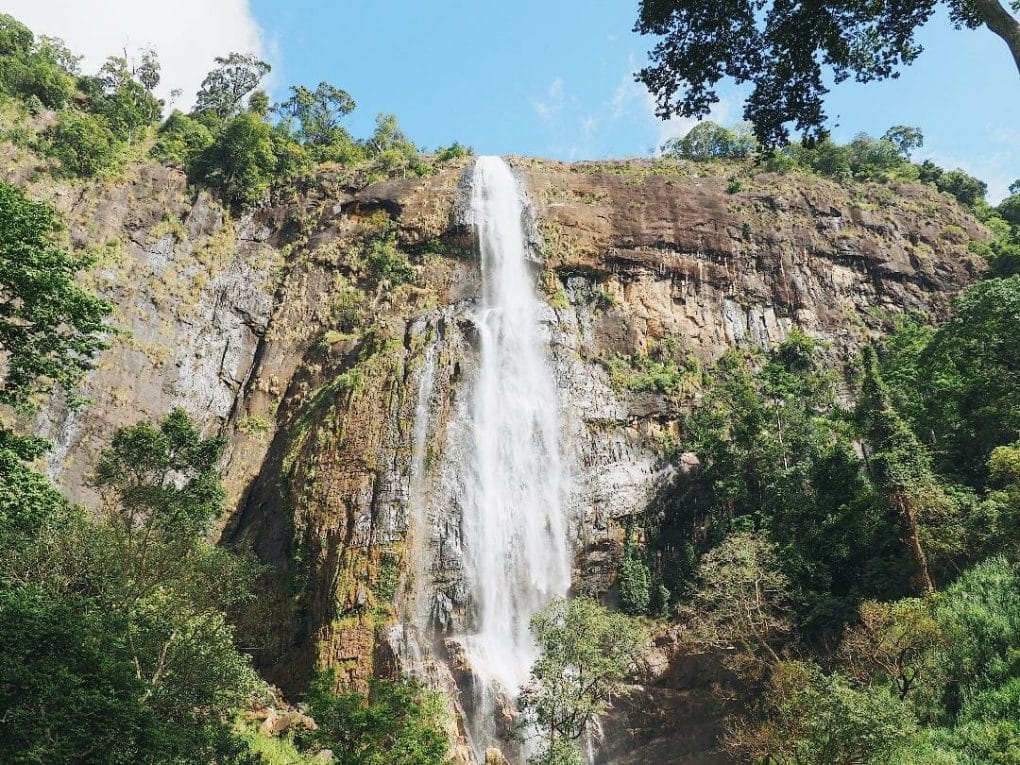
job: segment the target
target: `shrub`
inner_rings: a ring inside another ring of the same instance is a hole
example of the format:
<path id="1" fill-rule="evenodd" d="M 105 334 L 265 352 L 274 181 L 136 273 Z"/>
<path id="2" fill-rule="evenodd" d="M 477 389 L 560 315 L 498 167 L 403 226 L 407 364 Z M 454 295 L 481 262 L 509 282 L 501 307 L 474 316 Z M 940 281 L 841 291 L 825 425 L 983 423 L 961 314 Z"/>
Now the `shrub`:
<path id="1" fill-rule="evenodd" d="M 205 125 L 175 109 L 159 129 L 156 142 L 151 152 L 152 156 L 156 159 L 180 169 L 187 169 L 214 141 L 212 134 Z"/>
<path id="2" fill-rule="evenodd" d="M 398 249 L 395 234 L 389 233 L 370 240 L 364 256 L 369 273 L 374 282 L 386 281 L 395 286 L 405 283 L 413 282 L 415 278 L 415 271 L 405 254 Z"/>
<path id="3" fill-rule="evenodd" d="M 449 146 L 438 149 L 435 155 L 435 162 L 440 163 L 445 162 L 450 160 L 467 156 L 472 156 L 474 153 L 473 148 L 462 145 L 456 141 Z"/>
<path id="4" fill-rule="evenodd" d="M 118 147 L 116 139 L 103 117 L 72 112 L 62 112 L 57 123 L 46 131 L 49 154 L 59 160 L 65 173 L 73 176 L 86 177 L 93 177 L 114 164 L 116 160 Z"/>
<path id="5" fill-rule="evenodd" d="M 628 526 L 624 547 L 624 551 L 617 583 L 621 610 L 631 615 L 641 615 L 647 613 L 652 597 L 651 573 L 640 552 L 635 546 L 633 536 L 633 528 Z"/>

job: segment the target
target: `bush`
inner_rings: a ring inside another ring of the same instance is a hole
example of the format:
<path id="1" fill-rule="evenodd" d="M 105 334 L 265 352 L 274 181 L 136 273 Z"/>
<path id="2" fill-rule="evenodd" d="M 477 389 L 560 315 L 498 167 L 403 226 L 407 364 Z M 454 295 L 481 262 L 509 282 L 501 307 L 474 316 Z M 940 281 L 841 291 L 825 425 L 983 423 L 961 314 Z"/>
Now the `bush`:
<path id="1" fill-rule="evenodd" d="M 987 189 L 987 184 L 959 169 L 947 172 L 933 163 L 927 160 L 920 165 L 919 180 L 935 186 L 940 191 L 955 197 L 962 204 L 973 209 L 979 202 L 984 200 Z"/>
<path id="2" fill-rule="evenodd" d="M 371 277 L 374 282 L 388 281 L 393 286 L 413 282 L 415 278 L 414 268 L 405 254 L 398 249 L 395 235 L 391 232 L 382 236 L 371 239 L 365 252 L 365 261 Z"/>
<path id="3" fill-rule="evenodd" d="M 336 765 L 439 765 L 446 762 L 448 744 L 443 725 L 443 709 L 441 697 L 413 682 L 373 680 L 367 701 L 361 694 L 350 692 L 335 693 L 336 678 L 334 673 L 324 673 L 313 683 L 307 699 L 309 712 L 318 725 L 317 730 L 307 735 L 309 742 L 332 751 Z"/>
<path id="4" fill-rule="evenodd" d="M 435 155 L 435 162 L 440 163 L 467 156 L 471 156 L 475 153 L 471 147 L 464 146 L 456 141 L 449 146 L 438 149 Z"/>
<path id="5" fill-rule="evenodd" d="M 245 113 L 231 120 L 211 145 L 203 151 L 193 164 L 190 174 L 214 188 L 228 205 L 239 207 L 252 205 L 266 197 L 275 175 L 277 160 L 271 127 L 256 115 Z"/>
<path id="6" fill-rule="evenodd" d="M 153 158 L 180 169 L 187 169 L 214 141 L 213 135 L 205 125 L 175 109 L 159 129 L 156 142 L 151 152 Z"/>
<path id="7" fill-rule="evenodd" d="M 118 144 L 114 135 L 102 117 L 67 111 L 60 114 L 58 122 L 46 131 L 46 137 L 48 141 L 48 153 L 59 161 L 65 173 L 80 177 L 93 177 L 115 164 L 117 157 Z"/>

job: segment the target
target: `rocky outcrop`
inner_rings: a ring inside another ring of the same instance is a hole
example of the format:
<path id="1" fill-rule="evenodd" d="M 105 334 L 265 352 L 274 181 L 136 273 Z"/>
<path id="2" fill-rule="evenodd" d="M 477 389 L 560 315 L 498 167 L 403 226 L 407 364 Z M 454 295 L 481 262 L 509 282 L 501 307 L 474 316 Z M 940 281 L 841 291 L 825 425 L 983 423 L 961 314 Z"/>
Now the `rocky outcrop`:
<path id="1" fill-rule="evenodd" d="M 229 440 L 224 466 L 232 510 L 221 531 L 224 541 L 249 544 L 269 566 L 251 636 L 258 664 L 285 692 L 299 692 L 319 666 L 336 666 L 345 685 L 363 687 L 371 675 L 410 671 L 451 692 L 470 675 L 449 638 L 471 618 L 463 578 L 463 549 L 456 507 L 453 414 L 464 402 L 476 357 L 472 315 L 480 277 L 462 212 L 464 162 L 453 162 L 427 178 L 391 180 L 354 190 L 325 175 L 298 195 L 233 221 L 207 196 L 188 190 L 181 174 L 160 167 L 133 168 L 123 183 L 61 191 L 56 200 L 70 216 L 72 241 L 97 253 L 96 286 L 116 303 L 119 333 L 87 382 L 89 409 L 69 411 L 57 402 L 36 424 L 56 442 L 49 469 L 74 498 L 89 498 L 85 478 L 112 428 L 180 406 Z M 966 245 L 986 233 L 958 204 L 921 185 L 839 185 L 819 178 L 659 161 L 566 164 L 519 158 L 513 161 L 532 194 L 535 272 L 549 297 L 541 317 L 552 352 L 573 489 L 567 503 L 577 550 L 575 588 L 604 593 L 612 583 L 626 516 L 641 512 L 680 466 L 660 457 L 660 440 L 673 433 L 697 385 L 665 393 L 627 388 L 613 372 L 667 344 L 674 357 L 707 364 L 731 346 L 768 347 L 796 328 L 825 342 L 835 361 L 882 327 L 892 315 L 916 310 L 938 315 L 978 268 Z M 706 692 L 714 670 L 671 649 L 663 667 L 619 703 L 609 720 L 599 762 L 710 763 L 719 722 Z M 394 286 L 385 259 L 405 257 L 413 264 L 414 281 Z M 464 762 L 472 757 L 461 725 L 451 730 Z M 728 194 L 727 175 L 740 171 L 744 190 Z M 413 486 L 411 465 L 418 459 L 423 474 Z M 422 434 L 422 453 L 415 456 L 415 433 Z"/>

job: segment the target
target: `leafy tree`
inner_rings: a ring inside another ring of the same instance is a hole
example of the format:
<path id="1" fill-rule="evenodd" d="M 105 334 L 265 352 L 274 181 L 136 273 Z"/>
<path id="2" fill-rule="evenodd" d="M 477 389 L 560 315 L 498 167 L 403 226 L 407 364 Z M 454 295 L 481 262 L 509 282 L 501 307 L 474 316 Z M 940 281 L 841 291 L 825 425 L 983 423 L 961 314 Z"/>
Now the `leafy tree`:
<path id="1" fill-rule="evenodd" d="M 890 603 L 867 601 L 860 606 L 860 623 L 848 628 L 840 647 L 840 654 L 846 670 L 860 685 L 869 685 L 878 680 L 885 680 L 891 684 L 900 700 L 919 693 L 929 697 L 940 690 L 944 679 L 938 656 L 947 646 L 946 634 L 935 614 L 932 600 L 908 598 Z"/>
<path id="2" fill-rule="evenodd" d="M 664 156 L 680 159 L 689 159 L 701 162 L 713 159 L 734 158 L 744 158 L 754 153 L 757 148 L 757 142 L 748 126 L 741 126 L 733 130 L 722 127 L 710 121 L 703 121 L 694 126 L 685 136 L 668 140 L 661 149 Z"/>
<path id="3" fill-rule="evenodd" d="M 308 741 L 333 752 L 334 761 L 341 765 L 438 765 L 447 762 L 448 741 L 443 724 L 443 704 L 440 696 L 410 681 L 373 680 L 368 700 L 358 693 L 335 693 L 337 679 L 333 673 L 325 673 L 314 681 L 307 697 L 308 709 L 319 727 L 305 736 Z"/>
<path id="4" fill-rule="evenodd" d="M 754 85 L 743 115 L 754 124 L 759 141 L 768 148 L 787 143 L 789 122 L 807 135 L 821 137 L 826 117 L 823 108 L 827 74 L 837 83 L 852 78 L 862 83 L 898 76 L 900 68 L 913 62 L 922 51 L 915 32 L 933 16 L 940 3 L 935 0 L 911 0 L 901 3 L 874 3 L 852 0 L 823 4 L 736 0 L 642 0 L 636 31 L 661 37 L 650 53 L 651 64 L 636 75 L 656 98 L 658 116 L 704 117 L 718 100 L 718 83 L 724 78 Z M 1020 69 L 1020 22 L 997 0 L 945 0 L 954 26 L 974 28 L 984 24 L 1007 43 Z M 1013 0 L 1010 8 L 1020 12 L 1020 3 Z"/>
<path id="5" fill-rule="evenodd" d="M 159 119 L 162 112 L 163 103 L 153 95 L 145 84 L 136 78 L 126 57 L 112 56 L 106 60 L 98 75 L 79 79 L 79 85 L 84 97 L 84 105 L 88 111 L 104 117 L 114 135 L 120 140 L 129 141 L 145 128 Z M 153 77 L 158 84 L 159 66 L 151 51 L 146 51 L 147 58 L 141 73 L 151 82 Z"/>
<path id="6" fill-rule="evenodd" d="M 962 204 L 972 209 L 984 200 L 988 185 L 959 169 L 946 171 L 926 159 L 920 166 L 919 179 L 923 182 L 933 185 L 941 191 L 954 197 Z"/>
<path id="7" fill-rule="evenodd" d="M 633 615 L 641 615 L 647 612 L 651 603 L 652 591 L 651 573 L 640 552 L 636 548 L 634 541 L 634 531 L 632 525 L 628 525 L 624 545 L 623 557 L 620 568 L 617 585 L 619 590 L 620 606 L 624 612 Z"/>
<path id="8" fill-rule="evenodd" d="M 7 57 L 22 57 L 27 55 L 31 50 L 34 43 L 34 36 L 30 29 L 8 14 L 0 14 L 0 56 Z"/>
<path id="9" fill-rule="evenodd" d="M 239 114 L 245 98 L 256 89 L 262 80 L 271 70 L 271 66 L 253 55 L 233 52 L 226 57 L 215 57 L 217 66 L 207 74 L 196 97 L 195 115 L 213 122 L 221 122 Z"/>
<path id="10" fill-rule="evenodd" d="M 438 149 L 435 156 L 435 162 L 440 163 L 467 156 L 471 156 L 475 153 L 472 148 L 461 144 L 456 141 L 447 147 L 443 147 Z"/>
<path id="11" fill-rule="evenodd" d="M 979 487 L 983 484 L 989 455 L 995 447 L 1012 443 L 1020 438 L 1020 405 L 1015 394 L 1016 375 L 1020 369 L 1020 353 L 1014 340 L 1020 330 L 1020 275 L 1002 279 L 991 279 L 972 285 L 957 299 L 953 316 L 937 330 L 928 342 L 889 356 L 889 362 L 901 370 L 896 399 L 919 402 L 911 410 L 911 420 L 915 431 L 931 441 L 939 458 L 938 467 L 942 472 L 961 476 Z"/>
<path id="12" fill-rule="evenodd" d="M 518 705 L 529 724 L 537 728 L 543 738 L 543 751 L 533 762 L 548 765 L 571 762 L 570 753 L 595 718 L 607 709 L 613 696 L 620 692 L 620 683 L 633 668 L 639 651 L 647 639 L 644 630 L 626 616 L 610 612 L 590 598 L 580 597 L 572 600 L 556 599 L 532 618 L 531 627 L 541 650 L 541 655 L 532 668 L 530 681 L 521 692 Z"/>
<path id="13" fill-rule="evenodd" d="M 244 113 L 230 120 L 208 148 L 198 158 L 193 166 L 191 174 L 214 188 L 228 204 L 239 207 L 255 204 L 265 198 L 276 175 L 277 161 L 272 128 L 258 116 L 248 113 Z"/>
<path id="14" fill-rule="evenodd" d="M 775 667 L 770 675 L 760 721 L 742 721 L 732 727 L 726 745 L 731 752 L 757 761 L 789 765 L 856 765 L 860 763 L 885 763 L 897 747 L 908 740 L 916 727 L 908 709 L 884 686 L 860 688 L 838 673 L 826 675 L 815 665 L 805 662 L 783 662 Z"/>
<path id="15" fill-rule="evenodd" d="M 882 140 L 890 142 L 896 146 L 900 154 L 904 159 L 908 159 L 914 149 L 922 148 L 924 141 L 923 134 L 919 128 L 900 125 L 896 125 L 889 128 L 882 137 Z"/>
<path id="16" fill-rule="evenodd" d="M 189 169 L 214 142 L 214 138 L 210 130 L 203 123 L 175 109 L 159 129 L 156 140 L 151 153 L 154 158 L 181 169 Z"/>
<path id="17" fill-rule="evenodd" d="M 350 135 L 341 125 L 342 120 L 355 109 L 355 101 L 347 92 L 326 82 L 320 82 L 314 91 L 304 86 L 291 86 L 291 97 L 278 106 L 278 110 L 282 115 L 296 120 L 299 124 L 298 137 L 306 146 L 311 148 L 315 157 L 323 159 L 330 158 L 352 142 Z"/>
<path id="18" fill-rule="evenodd" d="M 779 663 L 780 659 L 776 646 L 791 632 L 789 582 L 780 570 L 775 547 L 758 534 L 737 531 L 703 557 L 697 573 L 697 589 L 690 606 L 681 613 L 691 621 L 696 639 L 712 644 L 726 646 L 736 643 L 741 649 L 734 659 L 738 667 L 763 660 Z"/>
<path id="19" fill-rule="evenodd" d="M 157 425 L 143 423 L 118 431 L 100 460 L 94 480 L 105 502 L 93 519 L 73 510 L 38 476 L 0 451 L 0 465 L 6 469 L 0 481 L 0 537 L 4 576 L 0 583 L 0 636 L 21 648 L 0 658 L 0 710 L 4 734 L 0 738 L 0 759 L 6 762 L 83 762 L 116 763 L 221 762 L 239 748 L 227 721 L 258 685 L 247 658 L 236 651 L 226 612 L 251 599 L 249 584 L 260 572 L 249 556 L 209 545 L 204 536 L 223 496 L 215 471 L 220 441 L 202 438 L 182 412 L 176 410 Z"/>
<path id="20" fill-rule="evenodd" d="M 47 129 L 45 136 L 48 142 L 47 152 L 59 161 L 64 172 L 69 175 L 87 178 L 94 177 L 115 164 L 118 150 L 117 138 L 111 130 L 106 119 L 99 116 L 66 111 L 61 113 L 56 123 Z"/>
<path id="21" fill-rule="evenodd" d="M 104 336 L 109 329 L 105 321 L 111 310 L 109 304 L 77 286 L 75 279 L 77 273 L 88 265 L 88 260 L 68 252 L 56 239 L 61 225 L 56 213 L 48 204 L 30 200 L 16 187 L 0 182 L 0 299 L 4 308 L 0 320 L 0 346 L 6 356 L 5 368 L 0 386 L 0 403 L 18 407 L 30 406 L 38 395 L 50 392 L 55 384 L 70 390 L 84 372 L 91 368 L 93 354 L 105 347 Z"/>
<path id="22" fill-rule="evenodd" d="M 931 531 L 941 531 L 944 536 L 951 536 L 954 508 L 942 491 L 932 471 L 930 456 L 907 423 L 892 406 L 890 392 L 880 376 L 876 353 L 868 346 L 862 352 L 863 376 L 857 411 L 862 430 L 871 448 L 870 471 L 899 517 L 905 540 L 916 566 L 915 583 L 923 592 L 930 593 L 935 589 L 926 547 L 931 540 Z M 947 528 L 937 529 L 939 522 Z"/>
<path id="23" fill-rule="evenodd" d="M 156 52 L 151 49 L 145 49 L 141 51 L 141 56 L 140 60 L 134 68 L 133 75 L 143 86 L 147 90 L 151 92 L 157 87 L 161 79 L 161 67 Z"/>
<path id="24" fill-rule="evenodd" d="M 376 119 L 376 127 L 371 137 L 366 143 L 368 154 L 386 174 L 400 173 L 405 178 L 408 173 L 422 175 L 427 171 L 421 160 L 418 147 L 410 141 L 397 122 L 396 117 L 391 114 L 379 114 Z"/>

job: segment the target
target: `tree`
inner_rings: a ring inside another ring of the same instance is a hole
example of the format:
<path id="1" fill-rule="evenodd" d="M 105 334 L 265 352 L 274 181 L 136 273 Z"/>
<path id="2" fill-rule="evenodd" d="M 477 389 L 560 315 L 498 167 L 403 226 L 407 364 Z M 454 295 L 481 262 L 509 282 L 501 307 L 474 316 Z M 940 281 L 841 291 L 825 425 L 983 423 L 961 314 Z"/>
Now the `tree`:
<path id="1" fill-rule="evenodd" d="M 900 125 L 896 125 L 889 128 L 882 137 L 882 140 L 888 141 L 895 145 L 904 159 L 909 159 L 911 152 L 915 149 L 921 148 L 924 142 L 923 135 L 919 128 Z"/>
<path id="2" fill-rule="evenodd" d="M 838 83 L 852 77 L 862 83 L 898 76 L 900 68 L 913 62 L 923 50 L 916 40 L 916 31 L 932 17 L 940 3 L 936 0 L 908 0 L 898 3 L 876 3 L 852 0 L 821 4 L 747 0 L 642 0 L 636 31 L 661 37 L 650 53 L 651 64 L 636 74 L 655 96 L 658 116 L 704 117 L 719 99 L 717 85 L 724 78 L 754 85 L 744 112 L 766 149 L 781 145 L 789 140 L 788 122 L 808 136 L 822 137 L 826 118 L 823 107 L 827 75 Z M 954 26 L 976 28 L 983 24 L 1006 42 L 1020 69 L 1020 23 L 996 0 L 945 0 Z M 1012 10 L 1020 12 L 1020 2 L 1011 0 Z"/>
<path id="3" fill-rule="evenodd" d="M 194 113 L 218 122 L 239 114 L 246 96 L 256 89 L 261 81 L 271 70 L 271 66 L 253 55 L 233 52 L 226 57 L 215 57 L 217 66 L 207 74 L 197 95 Z"/>
<path id="4" fill-rule="evenodd" d="M 283 115 L 297 120 L 299 124 L 298 136 L 305 145 L 314 149 L 317 155 L 324 155 L 328 153 L 328 149 L 338 144 L 348 144 L 351 140 L 350 134 L 341 126 L 341 121 L 356 108 L 355 101 L 347 92 L 326 82 L 320 82 L 314 91 L 304 86 L 292 86 L 290 98 L 278 106 L 278 111 Z"/>
<path id="5" fill-rule="evenodd" d="M 90 178 L 98 175 L 114 165 L 117 160 L 118 142 L 106 119 L 102 116 L 66 111 L 60 114 L 57 122 L 46 130 L 45 135 L 48 142 L 47 152 L 59 161 L 65 174 L 74 177 Z"/>
<path id="6" fill-rule="evenodd" d="M 725 743 L 727 749 L 743 758 L 780 765 L 857 765 L 861 763 L 887 763 L 889 756 L 914 733 L 915 723 L 907 706 L 903 704 L 885 686 L 860 688 L 838 672 L 827 676 L 817 666 L 807 662 L 783 662 L 772 669 L 766 689 L 759 721 L 743 720 L 732 725 Z"/>
<path id="7" fill-rule="evenodd" d="M 632 524 L 628 524 L 624 544 L 623 556 L 617 582 L 619 592 L 620 606 L 624 612 L 633 615 L 641 615 L 647 613 L 651 600 L 651 573 L 641 554 L 636 548 L 634 540 L 634 530 Z"/>
<path id="8" fill-rule="evenodd" d="M 105 336 L 110 329 L 105 320 L 111 311 L 110 304 L 77 286 L 76 274 L 88 265 L 89 261 L 66 250 L 56 239 L 61 225 L 56 213 L 48 204 L 28 199 L 21 190 L 0 182 L 0 343 L 6 358 L 0 389 L 0 403 L 17 407 L 30 406 L 58 385 L 70 391 L 84 372 L 91 368 L 94 354 L 106 347 Z"/>
<path id="9" fill-rule="evenodd" d="M 943 504 L 931 471 L 930 457 L 905 421 L 891 404 L 888 390 L 879 373 L 877 356 L 871 347 L 865 347 L 862 356 L 864 370 L 857 410 L 863 432 L 872 451 L 870 459 L 871 471 L 876 481 L 885 492 L 892 507 L 896 509 L 903 525 L 905 538 L 917 568 L 916 580 L 921 592 L 930 593 L 935 589 L 922 536 L 921 515 L 930 512 L 932 506 Z"/>
<path id="10" fill-rule="evenodd" d="M 310 713 L 317 723 L 317 729 L 303 737 L 308 741 L 333 752 L 333 761 L 341 765 L 440 765 L 447 762 L 448 742 L 443 723 L 443 700 L 438 694 L 410 681 L 373 680 L 368 700 L 358 693 L 335 691 L 337 681 L 335 673 L 323 673 L 313 683 L 306 700 Z"/>
<path id="11" fill-rule="evenodd" d="M 736 644 L 740 652 L 731 657 L 731 664 L 757 671 L 762 661 L 780 663 L 776 644 L 791 632 L 789 581 L 780 571 L 775 547 L 760 535 L 750 532 L 736 532 L 703 557 L 697 572 L 697 589 L 690 606 L 681 612 L 689 621 L 695 639 L 724 649 Z"/>
<path id="12" fill-rule="evenodd" d="M 251 599 L 250 585 L 262 571 L 249 555 L 210 545 L 204 537 L 223 497 L 215 469 L 221 441 L 202 438 L 182 412 L 176 410 L 158 424 L 143 423 L 119 430 L 100 459 L 94 482 L 105 502 L 93 518 L 69 506 L 42 478 L 0 450 L 0 515 L 0 562 L 0 638 L 11 648 L 0 659 L 0 760 L 15 763 L 50 762 L 143 763 L 224 762 L 239 747 L 228 722 L 258 683 L 247 658 L 236 650 L 226 613 Z"/>
<path id="13" fill-rule="evenodd" d="M 860 606 L 860 624 L 848 627 L 839 650 L 844 666 L 860 685 L 869 685 L 876 680 L 886 680 L 891 683 L 899 699 L 904 700 L 920 687 L 938 690 L 943 680 L 937 655 L 947 647 L 946 635 L 935 615 L 932 600 L 908 598 L 890 603 L 867 601 Z"/>
<path id="14" fill-rule="evenodd" d="M 368 153 L 381 167 L 387 173 L 400 172 L 404 177 L 409 172 L 420 174 L 424 172 L 424 167 L 421 161 L 418 147 L 409 139 L 400 127 L 394 114 L 379 114 L 376 118 L 376 126 L 372 136 L 367 142 Z"/>
<path id="15" fill-rule="evenodd" d="M 214 137 L 206 125 L 178 110 L 174 110 L 158 130 L 157 137 L 151 153 L 155 159 L 185 170 L 189 169 L 214 142 Z"/>
<path id="16" fill-rule="evenodd" d="M 538 730 L 543 739 L 543 751 L 534 762 L 549 765 L 566 762 L 577 741 L 589 728 L 594 719 L 606 711 L 614 695 L 620 692 L 620 683 L 633 668 L 647 636 L 639 625 L 624 615 L 610 612 L 591 598 L 581 597 L 571 600 L 557 598 L 532 618 L 531 627 L 542 653 L 532 668 L 530 680 L 521 692 L 518 704 L 527 722 Z"/>
<path id="17" fill-rule="evenodd" d="M 266 197 L 272 182 L 276 178 L 277 160 L 272 129 L 262 118 L 250 113 L 243 113 L 229 121 L 213 142 L 194 162 L 190 174 L 216 189 L 227 204 L 237 207 L 255 204 Z"/>
<path id="18" fill-rule="evenodd" d="M 736 158 L 744 158 L 754 153 L 757 148 L 757 142 L 747 125 L 731 130 L 720 126 L 709 120 L 696 124 L 684 137 L 671 139 L 664 144 L 662 151 L 664 156 L 680 159 L 689 159 L 700 162 L 713 159 Z"/>

